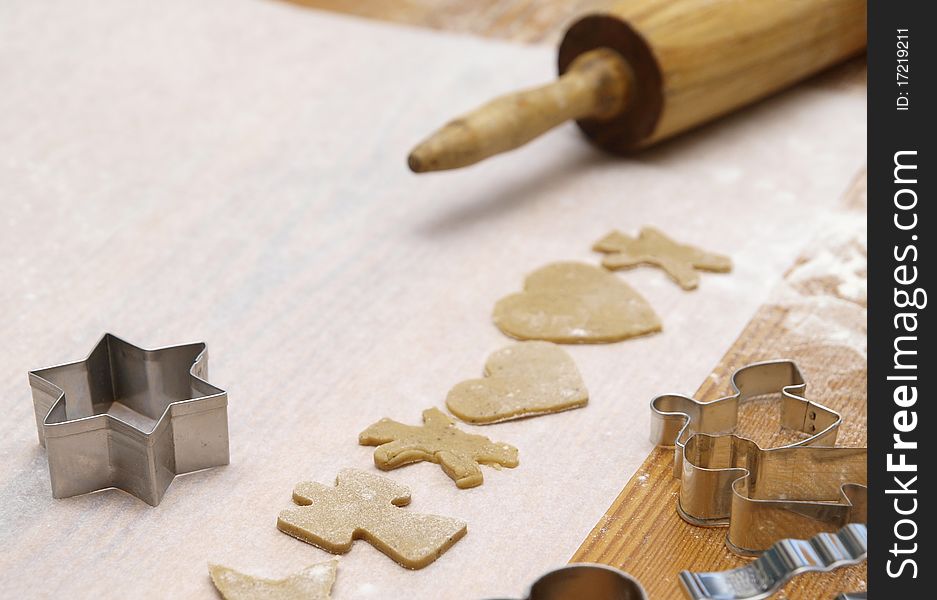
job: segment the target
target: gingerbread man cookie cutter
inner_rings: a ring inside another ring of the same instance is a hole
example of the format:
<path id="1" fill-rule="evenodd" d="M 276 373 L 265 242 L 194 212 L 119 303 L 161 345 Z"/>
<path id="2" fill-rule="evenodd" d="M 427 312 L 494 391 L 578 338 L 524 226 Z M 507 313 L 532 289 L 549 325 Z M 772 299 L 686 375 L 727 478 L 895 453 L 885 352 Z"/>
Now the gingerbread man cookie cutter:
<path id="1" fill-rule="evenodd" d="M 832 448 L 842 419 L 835 411 L 804 398 L 805 382 L 796 364 L 788 359 L 749 364 L 732 375 L 733 394 L 711 402 L 703 402 L 678 394 L 660 395 L 651 402 L 652 418 L 651 440 L 657 445 L 675 447 L 674 476 L 682 480 L 677 509 L 683 519 L 694 525 L 730 527 L 725 542 L 734 553 L 745 555 L 757 555 L 778 540 L 837 529 L 848 523 L 866 521 L 866 448 Z M 733 434 L 737 426 L 740 404 L 755 397 L 781 393 L 781 426 L 807 434 L 804 439 L 777 448 L 763 449 L 749 439 Z"/>

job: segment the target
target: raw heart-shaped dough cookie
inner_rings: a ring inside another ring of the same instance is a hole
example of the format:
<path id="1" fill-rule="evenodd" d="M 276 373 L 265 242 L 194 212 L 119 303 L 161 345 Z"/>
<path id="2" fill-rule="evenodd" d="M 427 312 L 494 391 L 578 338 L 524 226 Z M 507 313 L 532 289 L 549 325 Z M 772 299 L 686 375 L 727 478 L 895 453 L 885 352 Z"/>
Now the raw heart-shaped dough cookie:
<path id="1" fill-rule="evenodd" d="M 603 343 L 614 342 L 662 330 L 661 322 L 645 299 L 619 278 L 604 269 L 583 263 L 571 262 L 560 262 L 547 265 L 530 274 L 525 280 L 524 291 L 503 298 L 496 303 L 494 310 L 494 322 L 505 334 L 518 339 L 544 340 L 560 343 Z"/>
<path id="2" fill-rule="evenodd" d="M 474 424 L 486 424 L 563 411 L 585 406 L 588 401 L 588 393 L 575 364 L 570 356 L 561 347 L 549 342 L 531 341 L 517 343 L 494 352 L 486 361 L 484 378 L 460 382 L 450 390 L 446 400 L 448 409 L 463 421 Z"/>

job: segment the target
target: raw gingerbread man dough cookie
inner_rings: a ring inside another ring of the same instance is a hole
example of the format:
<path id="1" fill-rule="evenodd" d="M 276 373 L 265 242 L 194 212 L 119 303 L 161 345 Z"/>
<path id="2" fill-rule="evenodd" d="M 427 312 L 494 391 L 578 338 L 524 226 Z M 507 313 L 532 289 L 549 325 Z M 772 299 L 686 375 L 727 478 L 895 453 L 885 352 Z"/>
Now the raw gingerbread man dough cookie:
<path id="1" fill-rule="evenodd" d="M 345 553 L 350 550 L 355 539 L 363 539 L 401 565 L 411 569 L 423 568 L 437 559 L 466 533 L 466 523 L 452 518 L 411 512 L 400 508 L 410 503 L 410 489 L 387 478 L 354 469 L 344 469 L 337 475 L 335 487 L 314 482 L 303 482 L 296 485 L 293 492 L 294 507 L 283 510 L 279 515 L 277 526 L 282 532 L 333 553 Z"/>
<path id="2" fill-rule="evenodd" d="M 606 254 L 602 262 L 603 266 L 612 270 L 630 268 L 643 264 L 656 266 L 662 269 L 679 285 L 686 290 L 696 289 L 700 281 L 697 270 L 716 272 L 727 272 L 731 270 L 731 259 L 726 256 L 708 252 L 692 246 L 678 243 L 653 227 L 643 227 L 637 239 L 617 231 L 613 231 L 597 242 L 592 249 Z"/>
<path id="3" fill-rule="evenodd" d="M 561 262 L 547 265 L 530 274 L 525 281 L 523 292 L 510 295 L 498 301 L 494 309 L 494 323 L 506 334 L 514 338 L 543 340 L 561 343 L 609 343 L 662 330 L 661 322 L 648 303 L 624 281 L 604 269 L 583 263 Z"/>
<path id="4" fill-rule="evenodd" d="M 484 378 L 460 382 L 450 390 L 446 402 L 450 411 L 463 421 L 475 424 L 488 424 L 514 419 L 563 411 L 584 406 L 588 403 L 588 393 L 575 364 L 570 356 L 560 347 L 550 342 L 531 341 L 517 343 L 493 353 L 486 362 Z"/>
<path id="5" fill-rule="evenodd" d="M 337 559 L 309 566 L 290 576 L 279 580 L 262 578 L 242 573 L 224 566 L 213 564 L 209 564 L 209 573 L 215 586 L 225 600 L 329 600 L 331 589 L 336 577 Z"/>
<path id="6" fill-rule="evenodd" d="M 497 465 L 512 468 L 519 464 L 517 449 L 507 444 L 495 443 L 483 436 L 464 432 L 455 427 L 453 421 L 437 408 L 431 408 L 423 412 L 424 426 L 410 426 L 385 418 L 370 426 L 358 436 L 360 445 L 377 446 L 374 453 L 374 462 L 381 470 L 390 470 L 414 462 L 427 461 L 439 464 L 447 475 L 454 480 L 459 488 L 474 487 L 483 484 L 483 476 L 479 464 Z"/>

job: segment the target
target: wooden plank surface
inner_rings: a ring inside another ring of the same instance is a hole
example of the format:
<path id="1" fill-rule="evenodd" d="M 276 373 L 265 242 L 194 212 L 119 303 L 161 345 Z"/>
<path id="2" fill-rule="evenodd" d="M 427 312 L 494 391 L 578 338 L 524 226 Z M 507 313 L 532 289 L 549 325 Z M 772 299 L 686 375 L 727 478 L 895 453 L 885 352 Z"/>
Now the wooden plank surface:
<path id="1" fill-rule="evenodd" d="M 345 13 L 363 17 L 441 30 L 480 35 L 486 37 L 523 42 L 553 42 L 558 40 L 568 24 L 575 20 L 577 16 L 609 6 L 613 0 L 572 0 L 568 1 L 550 0 L 405 0 L 390 2 L 383 0 L 285 0 L 302 6 Z"/>
<path id="2" fill-rule="evenodd" d="M 842 265 L 856 265 L 848 275 L 859 281 L 865 278 L 864 214 L 865 210 L 865 173 L 861 173 L 844 198 L 844 208 L 856 214 L 851 233 L 847 230 L 808 250 L 787 273 L 783 284 L 757 313 L 694 396 L 709 401 L 729 393 L 729 377 L 736 368 L 755 361 L 784 357 L 798 360 L 807 382 L 807 395 L 841 413 L 844 420 L 837 444 L 845 446 L 866 446 L 866 356 L 864 350 L 866 305 L 862 288 L 852 290 L 841 272 Z M 680 570 L 711 571 L 735 568 L 748 562 L 728 551 L 723 543 L 726 529 L 697 527 L 684 522 L 675 511 L 680 482 L 672 476 L 673 450 L 660 448 L 651 453 L 571 559 L 575 562 L 597 562 L 614 565 L 627 571 L 643 582 L 651 598 L 679 598 L 681 589 L 676 575 Z M 833 598 L 837 593 L 866 589 L 866 567 L 865 563 L 826 574 L 806 574 L 795 579 L 777 596 L 795 599 Z M 766 448 L 794 441 L 797 435 L 778 429 L 776 408 L 757 401 L 743 406 L 740 431 Z"/>

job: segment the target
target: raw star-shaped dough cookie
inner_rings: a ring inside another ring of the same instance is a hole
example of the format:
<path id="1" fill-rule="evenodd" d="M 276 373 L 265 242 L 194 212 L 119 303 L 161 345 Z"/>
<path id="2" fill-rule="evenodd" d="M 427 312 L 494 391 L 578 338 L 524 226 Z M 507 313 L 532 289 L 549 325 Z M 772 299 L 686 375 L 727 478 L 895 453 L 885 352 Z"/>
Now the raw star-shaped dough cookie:
<path id="1" fill-rule="evenodd" d="M 390 470 L 413 462 L 426 461 L 437 463 L 459 488 L 475 487 L 483 483 L 483 476 L 479 464 L 497 465 L 512 468 L 519 464 L 517 449 L 507 444 L 495 443 L 483 436 L 464 432 L 455 427 L 453 421 L 437 408 L 431 408 L 423 412 L 424 426 L 410 426 L 385 418 L 370 426 L 359 435 L 360 445 L 377 446 L 374 453 L 374 462 L 381 470 Z"/>
<path id="2" fill-rule="evenodd" d="M 582 263 L 561 262 L 547 265 L 530 274 L 525 280 L 524 291 L 503 298 L 496 303 L 493 316 L 495 324 L 506 334 L 517 339 L 543 340 L 561 343 L 609 343 L 661 330 L 661 322 L 648 303 L 621 279 L 601 268 Z"/>
<path id="3" fill-rule="evenodd" d="M 517 343 L 493 353 L 486 361 L 484 379 L 473 379 L 461 382 L 450 390 L 446 402 L 450 411 L 464 421 L 475 424 L 487 424 L 567 410 L 587 405 L 588 393 L 575 364 L 570 356 L 560 347 L 549 342 L 531 341 Z"/>
<path id="4" fill-rule="evenodd" d="M 303 482 L 296 485 L 293 492 L 293 500 L 298 506 L 283 510 L 279 515 L 277 527 L 283 532 L 333 553 L 345 553 L 350 550 L 355 539 L 363 539 L 404 567 L 415 569 L 423 568 L 434 561 L 466 533 L 466 523 L 452 518 L 412 512 L 398 508 L 410 503 L 410 490 L 387 478 L 354 469 L 344 469 L 337 475 L 335 487 L 313 482 Z"/>
<path id="5" fill-rule="evenodd" d="M 653 227 L 643 227 L 637 239 L 617 231 L 613 231 L 597 242 L 592 249 L 606 254 L 602 262 L 603 266 L 612 270 L 631 268 L 642 264 L 655 266 L 661 268 L 679 285 L 686 290 L 696 289 L 700 281 L 697 270 L 716 272 L 727 272 L 731 270 L 731 259 L 723 255 L 707 252 L 695 247 L 678 243 Z"/>
<path id="6" fill-rule="evenodd" d="M 336 576 L 337 559 L 309 566 L 286 578 L 277 580 L 258 577 L 242 573 L 224 566 L 213 564 L 209 564 L 209 573 L 215 586 L 225 600 L 329 600 L 330 592 Z"/>

